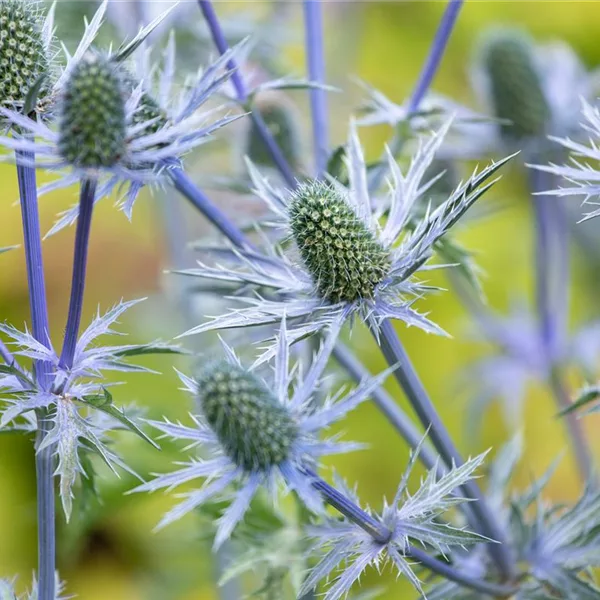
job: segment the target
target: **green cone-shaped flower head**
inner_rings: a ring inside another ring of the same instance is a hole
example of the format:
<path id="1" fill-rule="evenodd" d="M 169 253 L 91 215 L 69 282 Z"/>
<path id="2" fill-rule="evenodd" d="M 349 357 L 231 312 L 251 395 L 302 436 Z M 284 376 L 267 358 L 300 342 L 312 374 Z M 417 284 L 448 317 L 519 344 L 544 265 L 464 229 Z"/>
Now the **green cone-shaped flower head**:
<path id="1" fill-rule="evenodd" d="M 64 160 L 75 167 L 94 169 L 114 167 L 126 154 L 126 128 L 125 105 L 122 80 L 117 67 L 109 58 L 99 54 L 89 53 L 73 67 L 65 84 L 62 100 L 62 111 L 59 124 L 59 149 Z"/>
<path id="2" fill-rule="evenodd" d="M 304 263 L 314 280 L 320 295 L 331 303 L 346 302 L 373 298 L 376 286 L 388 275 L 390 264 L 390 253 L 383 246 L 337 190 L 328 184 L 313 182 L 302 186 L 294 193 L 290 208 L 290 219 L 292 234 Z"/>
<path id="3" fill-rule="evenodd" d="M 237 365 L 221 361 L 207 366 L 197 379 L 199 402 L 208 423 L 217 436 L 227 455 L 238 465 L 248 471 L 267 471 L 286 460 L 298 435 L 298 429 L 288 409 L 277 400 L 262 381 L 252 373 Z"/>
<path id="4" fill-rule="evenodd" d="M 501 126 L 502 136 L 509 140 L 516 141 L 525 138 L 545 135 L 550 116 L 550 110 L 543 89 L 539 73 L 535 64 L 534 47 L 528 36 L 519 30 L 499 29 L 488 34 L 483 45 L 483 65 L 488 78 L 495 116 L 511 122 Z"/>
<path id="5" fill-rule="evenodd" d="M 23 107 L 29 93 L 41 77 L 49 74 L 50 64 L 44 43 L 42 32 L 44 19 L 39 9 L 39 3 L 31 0 L 0 0 L 0 106 L 17 110 Z"/>

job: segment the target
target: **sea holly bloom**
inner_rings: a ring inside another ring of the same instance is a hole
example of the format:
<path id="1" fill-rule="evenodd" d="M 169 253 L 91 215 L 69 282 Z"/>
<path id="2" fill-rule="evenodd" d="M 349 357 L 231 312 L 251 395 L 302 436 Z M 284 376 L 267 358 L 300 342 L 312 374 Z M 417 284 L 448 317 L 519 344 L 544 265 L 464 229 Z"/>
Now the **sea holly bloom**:
<path id="1" fill-rule="evenodd" d="M 245 368 L 232 349 L 223 342 L 225 359 L 206 364 L 196 380 L 180 375 L 186 389 L 197 398 L 200 415 L 194 416 L 192 427 L 167 422 L 150 422 L 153 426 L 170 438 L 184 440 L 206 451 L 208 458 L 193 460 L 176 472 L 159 475 L 155 479 L 138 487 L 134 491 L 153 491 L 164 488 L 171 489 L 195 479 L 207 479 L 200 489 L 184 495 L 185 500 L 164 516 L 158 527 L 163 527 L 217 496 L 230 491 L 233 485 L 238 484 L 231 503 L 219 520 L 214 544 L 217 548 L 226 540 L 243 517 L 259 488 L 265 487 L 274 494 L 280 481 L 286 489 L 295 491 L 310 511 L 322 511 L 322 502 L 312 483 L 315 476 L 312 470 L 323 456 L 353 450 L 361 446 L 332 439 L 319 439 L 318 435 L 367 398 L 372 391 L 382 383 L 388 372 L 363 382 L 347 395 L 337 394 L 316 405 L 314 398 L 341 325 L 335 324 L 306 374 L 290 369 L 288 333 L 284 320 L 276 342 L 273 380 L 266 382 L 254 368 Z"/>
<path id="2" fill-rule="evenodd" d="M 4 368 L 0 377 L 0 386 L 6 406 L 1 413 L 0 428 L 14 426 L 20 429 L 35 431 L 38 426 L 34 417 L 34 410 L 47 408 L 52 426 L 38 450 L 53 447 L 59 461 L 56 474 L 60 476 L 60 493 L 65 514 L 68 520 L 72 509 L 72 489 L 79 474 L 88 476 L 81 459 L 81 452 L 97 453 L 114 471 L 114 465 L 131 471 L 106 445 L 106 435 L 115 429 L 127 428 L 153 444 L 127 414 L 113 404 L 112 396 L 102 384 L 103 371 L 138 372 L 153 372 L 147 368 L 129 363 L 127 357 L 156 353 L 179 353 L 179 348 L 157 342 L 143 345 L 94 346 L 98 337 L 113 333 L 111 326 L 129 308 L 139 301 L 118 304 L 102 316 L 98 315 L 81 335 L 77 343 L 72 367 L 64 370 L 60 365 L 60 358 L 53 348 L 42 345 L 27 330 L 23 332 L 7 325 L 0 325 L 0 331 L 7 335 L 17 348 L 15 355 L 52 364 L 52 382 L 49 390 L 41 389 L 28 372 L 14 366 Z"/>
<path id="3" fill-rule="evenodd" d="M 178 158 L 207 140 L 212 132 L 237 117 L 226 117 L 211 121 L 208 114 L 198 114 L 197 110 L 229 76 L 226 65 L 230 55 L 220 58 L 201 75 L 181 102 L 168 98 L 174 75 L 174 46 L 170 46 L 161 80 L 162 95 L 157 99 L 149 95 L 142 83 L 126 75 L 123 63 L 160 22 L 156 21 L 141 31 L 136 38 L 112 54 L 89 50 L 71 59 L 56 85 L 57 99 L 55 103 L 56 125 L 30 119 L 15 111 L 0 108 L 0 113 L 23 132 L 23 136 L 13 133 L 13 137 L 0 137 L 0 145 L 19 151 L 35 153 L 37 166 L 61 173 L 61 178 L 43 187 L 42 192 L 63 188 L 85 179 L 98 179 L 100 183 L 95 194 L 98 199 L 121 187 L 126 187 L 124 208 L 129 215 L 140 189 L 147 183 L 156 182 L 166 167 L 178 164 Z M 75 220 L 77 207 L 61 219 L 53 231 Z M 95 25 L 89 37 L 97 31 L 105 8 L 101 8 Z M 170 101 L 176 106 L 171 111 Z"/>
<path id="4" fill-rule="evenodd" d="M 126 99 L 126 120 L 125 147 L 120 161 L 122 169 L 109 173 L 96 193 L 96 201 L 114 192 L 119 191 L 118 206 L 130 220 L 134 204 L 143 186 L 147 184 L 163 184 L 168 169 L 181 166 L 181 160 L 186 153 L 211 140 L 214 132 L 241 116 L 237 115 L 218 116 L 221 108 L 199 112 L 200 108 L 221 88 L 232 73 L 226 66 L 231 57 L 243 47 L 242 43 L 198 73 L 194 78 L 187 78 L 180 87 L 181 92 L 177 92 L 175 78 L 175 43 L 172 35 L 163 56 L 162 70 L 150 65 L 148 51 L 144 52 L 139 60 L 135 62 L 136 68 L 131 70 L 125 65 L 116 68 L 122 93 Z M 76 221 L 79 211 L 79 204 L 62 213 L 48 235 L 53 234 Z M 59 180 L 42 187 L 41 193 L 76 183 L 78 176 L 76 171 Z"/>
<path id="5" fill-rule="evenodd" d="M 429 264 L 435 245 L 494 183 L 487 181 L 509 158 L 492 164 L 457 187 L 437 208 L 427 210 L 418 223 L 413 221 L 415 204 L 430 184 L 421 182 L 449 126 L 450 122 L 419 147 L 405 175 L 389 156 L 391 178 L 386 220 L 382 219 L 367 190 L 365 162 L 355 129 L 351 130 L 348 146 L 349 189 L 336 181 L 324 182 L 316 181 L 303 184 L 293 193 L 283 193 L 276 189 L 250 164 L 250 172 L 257 195 L 264 200 L 274 214 L 273 224 L 281 228 L 289 238 L 289 243 L 267 243 L 266 255 L 248 249 L 200 248 L 220 261 L 213 267 L 200 262 L 198 268 L 182 272 L 187 275 L 236 283 L 241 288 L 236 298 L 249 305 L 194 328 L 183 335 L 188 335 L 213 329 L 266 324 L 280 321 L 285 312 L 291 325 L 289 337 L 292 341 L 324 327 L 333 319 L 344 318 L 357 314 L 376 330 L 383 319 L 396 319 L 434 333 L 444 333 L 439 326 L 415 310 L 413 302 L 432 288 L 417 278 L 418 274 L 439 266 Z M 265 290 L 264 298 L 243 294 L 248 286 Z"/>
<path id="6" fill-rule="evenodd" d="M 416 542 L 435 549 L 442 554 L 448 553 L 451 548 L 463 548 L 488 539 L 481 536 L 453 526 L 444 520 L 444 516 L 454 507 L 466 500 L 458 495 L 452 495 L 454 491 L 474 476 L 474 472 L 482 465 L 485 454 L 465 462 L 462 466 L 451 470 L 440 478 L 436 474 L 436 469 L 432 469 L 422 481 L 420 487 L 413 495 L 407 491 L 408 479 L 416 461 L 420 446 L 413 453 L 391 504 L 385 502 L 381 514 L 373 516 L 390 532 L 386 539 L 376 539 L 357 524 L 346 519 L 334 521 L 310 528 L 310 536 L 316 539 L 315 550 L 325 554 L 304 581 L 302 593 L 306 593 L 334 572 L 339 572 L 324 596 L 325 600 L 337 600 L 347 595 L 353 585 L 370 565 L 379 570 L 387 561 L 419 591 L 423 593 L 422 583 L 415 572 L 412 544 Z M 345 496 L 359 503 L 354 491 L 344 487 Z"/>

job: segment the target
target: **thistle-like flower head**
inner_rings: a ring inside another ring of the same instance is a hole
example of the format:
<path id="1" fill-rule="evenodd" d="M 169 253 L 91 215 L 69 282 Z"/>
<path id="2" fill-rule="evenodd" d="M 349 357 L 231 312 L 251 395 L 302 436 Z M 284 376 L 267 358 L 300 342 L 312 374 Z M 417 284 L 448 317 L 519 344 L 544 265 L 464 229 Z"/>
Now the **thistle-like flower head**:
<path id="1" fill-rule="evenodd" d="M 127 466 L 106 444 L 109 432 L 126 428 L 153 443 L 134 422 L 130 415 L 115 406 L 111 394 L 101 383 L 103 371 L 138 372 L 152 372 L 146 368 L 128 363 L 127 357 L 151 353 L 179 353 L 178 348 L 159 343 L 141 345 L 97 346 L 93 344 L 99 336 L 114 333 L 110 326 L 135 302 L 120 303 L 103 315 L 98 315 L 78 340 L 72 368 L 65 370 L 61 367 L 59 356 L 52 347 L 48 348 L 36 340 L 28 331 L 22 332 L 10 326 L 0 324 L 0 330 L 8 336 L 17 347 L 16 355 L 49 363 L 52 369 L 52 381 L 47 390 L 37 385 L 30 373 L 13 366 L 0 377 L 0 386 L 6 406 L 0 416 L 0 427 L 34 432 L 39 427 L 33 411 L 45 408 L 52 425 L 39 449 L 54 447 L 58 460 L 57 473 L 60 477 L 60 493 L 64 511 L 68 520 L 72 509 L 73 487 L 79 474 L 93 476 L 83 468 L 82 454 L 91 451 L 99 456 L 113 470 L 115 465 L 132 472 Z"/>
<path id="2" fill-rule="evenodd" d="M 526 34 L 518 30 L 508 29 L 499 29 L 487 34 L 480 50 L 482 63 L 488 79 L 490 88 L 490 97 L 496 118 L 503 121 L 501 125 L 501 135 L 511 142 L 520 142 L 524 139 L 532 137 L 544 137 L 550 117 L 550 109 L 544 93 L 542 81 L 536 67 L 535 48 L 533 43 Z"/>
<path id="3" fill-rule="evenodd" d="M 64 85 L 60 107 L 58 149 L 65 162 L 76 168 L 96 170 L 112 167 L 119 162 L 126 153 L 126 127 L 125 104 L 123 85 L 117 66 L 109 57 L 94 53 L 88 53 L 72 69 Z"/>
<path id="4" fill-rule="evenodd" d="M 194 427 L 166 422 L 152 422 L 153 426 L 173 439 L 182 439 L 203 447 L 210 457 L 203 460 L 193 460 L 178 471 L 162 475 L 138 487 L 135 491 L 152 491 L 163 488 L 173 488 L 192 480 L 206 478 L 205 486 L 186 495 L 185 500 L 164 516 L 159 527 L 169 524 L 217 495 L 231 492 L 232 485 L 237 482 L 238 488 L 231 503 L 219 521 L 215 541 L 217 547 L 229 538 L 237 523 L 242 519 L 258 489 L 262 486 L 275 493 L 277 481 L 283 481 L 286 488 L 295 490 L 304 504 L 314 512 L 322 511 L 322 503 L 318 493 L 312 486 L 314 468 L 321 456 L 357 449 L 357 444 L 340 442 L 335 439 L 319 440 L 317 435 L 364 400 L 387 377 L 387 372 L 364 382 L 344 397 L 338 394 L 317 407 L 313 399 L 338 333 L 337 328 L 333 328 L 305 375 L 290 373 L 288 333 L 284 322 L 277 339 L 273 381 L 265 382 L 254 369 L 245 369 L 230 347 L 223 343 L 226 359 L 206 365 L 196 380 L 180 375 L 185 386 L 198 400 L 199 414 L 193 417 Z"/>
<path id="5" fill-rule="evenodd" d="M 454 155 L 479 156 L 483 153 L 512 150 L 516 147 L 534 155 L 549 150 L 547 135 L 569 135 L 576 130 L 578 117 L 574 107 L 578 105 L 580 97 L 592 98 L 594 94 L 593 78 L 589 76 L 575 52 L 565 43 L 557 41 L 538 45 L 524 30 L 508 27 L 495 27 L 483 33 L 474 53 L 474 60 L 471 73 L 474 88 L 482 103 L 494 117 L 500 120 L 496 123 L 479 123 L 462 126 L 461 141 L 457 142 Z M 449 147 L 447 152 L 452 153 L 453 149 Z"/>
<path id="6" fill-rule="evenodd" d="M 118 204 L 127 217 L 131 219 L 134 203 L 145 184 L 161 184 L 168 169 L 180 166 L 182 157 L 187 153 L 210 140 L 214 132 L 236 119 L 240 115 L 227 115 L 215 116 L 215 110 L 203 111 L 199 110 L 228 79 L 231 73 L 227 67 L 228 61 L 244 44 L 233 49 L 193 77 L 183 82 L 181 93 L 177 93 L 175 77 L 175 44 L 172 36 L 164 54 L 162 70 L 150 66 L 149 51 L 144 52 L 133 68 L 118 61 L 118 55 L 104 56 L 105 70 L 114 77 L 114 92 L 117 86 L 121 88 L 123 109 L 117 109 L 117 96 L 113 98 L 114 107 L 108 107 L 108 97 L 102 110 L 89 115 L 76 106 L 63 106 L 63 116 L 67 108 L 75 115 L 71 122 L 77 122 L 75 129 L 78 135 L 92 134 L 94 128 L 104 116 L 110 122 L 97 137 L 97 150 L 113 160 L 105 160 L 102 166 L 103 183 L 97 188 L 96 201 L 116 191 L 120 192 Z M 79 203 L 62 213 L 48 235 L 53 234 L 76 221 L 79 211 Z M 66 174 L 59 180 L 41 187 L 40 193 L 72 185 L 82 175 L 79 168 Z M 73 69 L 72 77 L 84 67 L 80 65 Z M 80 166 L 67 161 L 54 167 L 71 165 Z M 59 138 L 58 149 L 61 157 L 61 142 Z"/>
<path id="7" fill-rule="evenodd" d="M 388 276 L 391 266 L 391 251 L 384 247 L 377 237 L 357 215 L 339 190 L 331 185 L 314 182 L 300 186 L 294 194 L 289 206 L 289 218 L 292 235 L 304 264 L 314 281 L 320 296 L 334 304 L 341 302 L 352 302 L 362 299 L 374 299 L 376 287 Z"/>
<path id="8" fill-rule="evenodd" d="M 234 462 L 249 472 L 257 470 L 268 470 L 279 465 L 289 458 L 292 448 L 297 441 L 299 432 L 292 415 L 278 400 L 258 376 L 239 365 L 223 360 L 206 366 L 197 379 L 199 404 L 208 424 L 216 435 L 227 456 Z"/>
<path id="9" fill-rule="evenodd" d="M 266 256 L 247 249 L 198 248 L 220 260 L 214 267 L 200 262 L 198 268 L 184 272 L 189 275 L 237 283 L 241 289 L 238 297 L 249 305 L 191 329 L 186 335 L 212 329 L 267 324 L 279 321 L 285 312 L 291 325 L 289 337 L 292 341 L 316 331 L 334 321 L 340 322 L 357 313 L 376 331 L 382 319 L 397 319 L 431 332 L 444 333 L 437 325 L 413 308 L 414 301 L 431 289 L 418 279 L 419 272 L 434 268 L 429 262 L 437 244 L 475 202 L 492 184 L 488 180 L 506 160 L 492 164 L 480 173 L 475 172 L 466 183 L 461 183 L 435 208 L 429 208 L 415 221 L 415 205 L 435 180 L 424 182 L 424 176 L 449 127 L 449 123 L 419 147 L 405 175 L 393 158 L 389 157 L 390 174 L 389 197 L 382 210 L 371 198 L 368 189 L 365 163 L 355 127 L 351 128 L 348 146 L 347 168 L 349 175 L 349 188 L 336 181 L 303 183 L 295 192 L 287 193 L 272 186 L 253 165 L 248 164 L 256 193 L 275 214 L 275 222 L 287 235 L 287 243 L 268 243 Z M 249 285 L 267 291 L 269 298 L 243 297 Z M 388 216 L 383 223 L 382 211 Z"/>

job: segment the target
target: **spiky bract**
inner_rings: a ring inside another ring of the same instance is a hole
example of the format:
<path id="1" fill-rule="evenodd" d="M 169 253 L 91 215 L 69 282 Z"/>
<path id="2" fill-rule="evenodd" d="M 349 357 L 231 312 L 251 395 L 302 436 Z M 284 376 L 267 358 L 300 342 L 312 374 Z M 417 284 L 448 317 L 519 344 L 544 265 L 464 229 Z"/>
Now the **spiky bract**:
<path id="1" fill-rule="evenodd" d="M 59 128 L 59 151 L 65 161 L 75 167 L 96 169 L 112 167 L 121 160 L 126 151 L 126 115 L 122 80 L 114 62 L 102 55 L 89 53 L 74 66 L 66 82 L 62 100 L 62 111 Z"/>
<path id="2" fill-rule="evenodd" d="M 40 77 L 48 73 L 49 69 L 49 61 L 43 39 L 42 31 L 44 20 L 37 3 L 30 0 L 0 0 L 0 106 L 19 109 L 24 105 L 28 95 Z"/>
<path id="3" fill-rule="evenodd" d="M 298 436 L 298 429 L 286 407 L 276 399 L 263 382 L 256 376 L 242 367 L 233 365 L 226 361 L 219 361 L 206 367 L 198 379 L 198 398 L 205 417 L 231 460 L 248 471 L 265 470 L 278 465 L 288 458 L 292 446 Z"/>
<path id="4" fill-rule="evenodd" d="M 550 119 L 550 109 L 543 90 L 541 78 L 535 63 L 533 44 L 525 34 L 518 30 L 508 29 L 500 29 L 491 33 L 484 43 L 483 54 L 483 64 L 489 80 L 490 94 L 496 116 L 509 122 L 501 124 L 501 135 L 509 140 L 517 141 L 525 138 L 544 135 Z"/>
<path id="5" fill-rule="evenodd" d="M 384 248 L 362 220 L 355 213 L 339 192 L 330 185 L 314 182 L 302 186 L 295 194 L 290 206 L 290 222 L 292 233 L 304 263 L 314 280 L 321 296 L 333 303 L 354 301 L 361 298 L 370 299 L 374 297 L 375 288 L 388 274 L 391 263 L 389 250 Z"/>

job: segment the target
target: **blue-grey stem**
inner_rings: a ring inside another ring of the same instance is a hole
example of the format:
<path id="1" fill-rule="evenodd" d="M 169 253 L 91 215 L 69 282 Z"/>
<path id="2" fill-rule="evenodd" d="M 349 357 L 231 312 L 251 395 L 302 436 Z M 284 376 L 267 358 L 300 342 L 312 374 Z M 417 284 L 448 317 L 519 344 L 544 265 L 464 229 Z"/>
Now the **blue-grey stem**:
<path id="1" fill-rule="evenodd" d="M 385 390 L 382 386 L 371 392 L 371 398 L 375 404 L 410 447 L 414 450 L 422 440 L 423 434 L 414 425 L 410 419 Z M 333 355 L 337 361 L 348 373 L 357 384 L 372 376 L 361 362 L 343 343 L 338 341 L 333 349 Z M 426 445 L 422 445 L 419 455 L 419 459 L 427 469 L 436 469 L 438 476 L 443 476 L 446 472 L 444 466 L 440 464 L 435 453 Z"/>
<path id="2" fill-rule="evenodd" d="M 12 365 L 16 363 L 14 356 L 6 346 L 4 342 L 0 339 L 0 358 L 8 365 Z"/>
<path id="3" fill-rule="evenodd" d="M 323 40 L 322 0 L 304 0 L 303 4 L 304 8 L 305 45 L 309 80 L 314 83 L 324 85 L 326 80 Z M 328 145 L 328 119 L 327 92 L 323 89 L 315 88 L 309 90 L 312 118 L 313 148 L 317 178 L 321 177 L 326 170 L 329 152 Z"/>
<path id="4" fill-rule="evenodd" d="M 432 557 L 422 550 L 413 546 L 409 546 L 407 550 L 407 555 L 411 557 L 433 572 L 448 580 L 488 596 L 495 598 L 509 598 L 514 596 L 519 591 L 513 587 L 484 581 L 470 576 L 465 573 L 458 570 L 448 563 L 444 562 Z"/>
<path id="5" fill-rule="evenodd" d="M 74 356 L 78 337 L 82 313 L 87 267 L 87 261 L 97 179 L 82 179 L 80 190 L 79 213 L 76 230 L 72 278 L 71 293 L 68 314 L 63 346 L 59 362 L 59 366 L 64 369 L 70 369 L 73 365 Z"/>
<path id="6" fill-rule="evenodd" d="M 250 116 L 263 142 L 267 148 L 277 168 L 288 186 L 294 190 L 297 186 L 297 181 L 293 171 L 286 159 L 259 112 L 254 110 L 248 104 L 249 95 L 236 61 L 232 59 L 227 62 L 228 69 L 232 71 L 231 79 L 239 102 L 250 112 Z M 211 1 L 207 0 L 198 0 L 199 5 L 209 29 L 214 43 L 221 55 L 228 51 L 229 47 Z"/>
<path id="7" fill-rule="evenodd" d="M 175 188 L 199 210 L 216 228 L 236 246 L 247 249 L 253 247 L 245 234 L 237 227 L 230 220 L 194 183 L 184 170 L 178 167 L 175 167 L 168 170 L 170 177 L 174 184 Z"/>
<path id="8" fill-rule="evenodd" d="M 406 118 L 409 119 L 416 113 L 432 82 L 440 64 L 463 4 L 465 0 L 449 0 L 447 4 L 430 49 L 429 53 L 410 98 L 408 105 Z M 374 192 L 380 187 L 387 172 L 387 158 L 384 152 L 378 164 L 371 172 L 368 183 L 370 192 Z M 401 152 L 405 142 L 405 136 L 396 131 L 390 143 L 390 152 L 395 158 Z"/>
<path id="9" fill-rule="evenodd" d="M 553 175 L 529 168 L 528 173 L 532 195 L 535 235 L 535 295 L 540 334 L 549 368 L 549 385 L 558 407 L 562 410 L 568 407 L 571 403 L 563 382 L 560 364 L 556 364 L 564 354 L 568 335 L 567 328 L 569 297 L 569 246 L 568 227 L 561 199 L 539 194 L 538 192 L 554 188 Z M 593 473 L 594 465 L 591 451 L 586 439 L 582 424 L 574 413 L 563 416 L 577 465 L 583 481 L 587 481 Z"/>
<path id="10" fill-rule="evenodd" d="M 417 374 L 391 322 L 386 319 L 380 324 L 379 329 L 371 331 L 377 340 L 386 359 L 390 366 L 397 365 L 394 374 L 424 428 L 428 429 L 431 441 L 448 468 L 465 464 Z M 471 505 L 478 524 L 478 530 L 484 535 L 500 543 L 491 543 L 487 545 L 490 555 L 496 563 L 503 577 L 510 578 L 513 572 L 513 561 L 505 541 L 505 531 L 491 511 L 479 488 L 472 480 L 461 486 L 467 498 L 474 500 Z"/>
<path id="11" fill-rule="evenodd" d="M 36 172 L 33 166 L 34 155 L 29 152 L 17 153 L 17 169 L 24 238 L 24 244 L 33 337 L 42 344 L 50 347 L 48 315 L 43 263 L 37 194 Z M 55 571 L 56 567 L 55 530 L 55 501 L 53 479 L 54 467 L 53 448 L 49 447 L 41 451 L 37 451 L 48 430 L 47 412 L 39 409 L 36 413 L 38 427 L 36 437 L 36 477 L 38 540 L 38 600 L 55 600 Z M 35 361 L 34 366 L 34 377 L 37 384 L 42 390 L 48 390 L 51 383 L 51 365 L 44 361 Z"/>
<path id="12" fill-rule="evenodd" d="M 392 540 L 393 532 L 378 520 L 367 513 L 338 490 L 320 478 L 312 471 L 307 469 L 307 474 L 312 477 L 312 485 L 322 495 L 326 502 L 366 532 L 379 544 L 386 545 Z M 443 562 L 410 545 L 403 553 L 406 557 L 414 559 L 433 572 L 449 580 L 476 591 L 497 598 L 504 598 L 512 595 L 517 591 L 511 587 L 487 582 L 470 576 L 458 570 L 451 564 Z"/>

